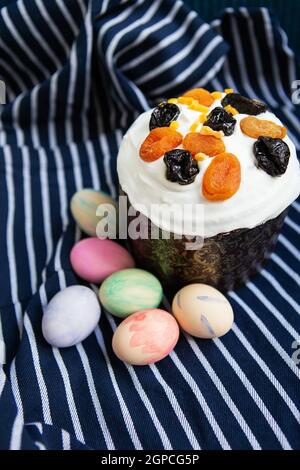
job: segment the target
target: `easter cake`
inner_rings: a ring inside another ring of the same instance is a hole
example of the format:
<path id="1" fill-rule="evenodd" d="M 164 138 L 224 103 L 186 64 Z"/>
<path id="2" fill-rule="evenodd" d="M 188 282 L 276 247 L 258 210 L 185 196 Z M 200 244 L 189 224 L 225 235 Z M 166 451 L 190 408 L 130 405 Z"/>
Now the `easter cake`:
<path id="1" fill-rule="evenodd" d="M 300 189 L 300 173 L 295 146 L 282 123 L 268 108 L 266 104 L 256 99 L 250 99 L 228 90 L 212 93 L 198 87 L 182 96 L 160 103 L 157 107 L 142 114 L 133 124 L 124 137 L 120 147 L 117 164 L 121 193 L 128 196 L 129 204 L 138 212 L 133 217 L 145 216 L 149 222 L 148 237 L 142 236 L 129 240 L 138 265 L 151 270 L 165 283 L 179 286 L 194 282 L 203 282 L 219 288 L 224 291 L 232 289 L 244 283 L 259 270 L 274 247 L 289 206 L 298 197 Z M 202 238 L 203 242 L 198 249 L 186 249 L 191 233 L 185 231 L 185 226 L 191 226 L 196 213 L 184 209 L 188 205 L 202 207 L 201 230 L 192 233 Z M 164 232 L 168 237 L 151 238 L 151 224 Z M 153 205 L 158 207 L 155 212 L 150 209 Z M 183 210 L 174 211 L 174 205 Z"/>

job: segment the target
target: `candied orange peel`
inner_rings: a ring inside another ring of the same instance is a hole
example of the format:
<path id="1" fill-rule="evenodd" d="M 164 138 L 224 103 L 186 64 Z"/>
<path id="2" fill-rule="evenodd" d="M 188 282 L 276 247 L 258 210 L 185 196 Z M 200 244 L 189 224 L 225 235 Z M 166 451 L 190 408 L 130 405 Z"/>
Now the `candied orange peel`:
<path id="1" fill-rule="evenodd" d="M 242 132 L 246 135 L 255 139 L 257 139 L 260 137 L 265 137 L 278 138 L 282 139 L 286 136 L 287 132 L 286 128 L 275 123 L 271 121 L 259 119 L 253 116 L 249 116 L 241 120 L 240 124 Z"/>
<path id="2" fill-rule="evenodd" d="M 219 100 L 222 99 L 223 95 L 223 93 L 219 91 L 215 91 L 211 93 L 211 95 L 215 100 Z"/>
<path id="3" fill-rule="evenodd" d="M 189 151 L 193 155 L 200 153 L 204 153 L 212 157 L 220 153 L 225 152 L 225 145 L 222 140 L 211 135 L 203 135 L 199 133 L 195 132 L 191 132 L 186 135 L 183 140 L 183 145 L 184 149 Z"/>
<path id="4" fill-rule="evenodd" d="M 197 161 L 201 161 L 199 162 L 206 160 L 210 158 L 209 155 L 208 155 L 204 153 L 201 152 L 197 153 L 193 158 Z"/>
<path id="5" fill-rule="evenodd" d="M 222 131 L 216 131 L 212 129 L 208 126 L 203 126 L 201 130 L 200 129 L 200 134 L 203 135 L 210 135 L 216 137 L 218 139 L 222 139 L 224 136 L 224 132 Z"/>
<path id="6" fill-rule="evenodd" d="M 224 109 L 230 114 L 234 116 L 240 113 L 239 112 L 237 109 L 230 105 L 227 105 Z"/>
<path id="7" fill-rule="evenodd" d="M 152 130 L 148 135 L 142 144 L 140 150 L 140 156 L 143 161 L 148 162 L 153 162 L 161 157 L 167 152 L 174 149 L 182 143 L 182 135 L 178 132 L 168 127 L 160 127 Z"/>
<path id="8" fill-rule="evenodd" d="M 202 186 L 202 193 L 205 198 L 211 201 L 223 201 L 232 197 L 239 189 L 241 181 L 241 168 L 240 163 L 237 157 L 230 153 L 221 153 L 214 158 L 208 167 L 203 177 Z"/>
<path id="9" fill-rule="evenodd" d="M 234 89 L 230 88 L 228 88 L 223 91 L 227 94 L 229 94 L 234 93 Z"/>

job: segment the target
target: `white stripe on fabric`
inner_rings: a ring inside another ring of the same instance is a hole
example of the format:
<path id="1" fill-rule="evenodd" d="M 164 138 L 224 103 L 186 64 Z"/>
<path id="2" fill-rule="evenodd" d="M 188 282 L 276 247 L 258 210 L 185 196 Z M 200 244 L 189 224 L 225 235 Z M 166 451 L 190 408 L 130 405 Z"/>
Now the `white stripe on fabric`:
<path id="1" fill-rule="evenodd" d="M 251 446 L 254 450 L 261 450 L 261 447 L 249 426 L 242 415 L 237 407 L 234 403 L 226 389 L 220 379 L 211 366 L 206 358 L 193 338 L 185 334 L 185 338 L 192 349 L 194 353 L 206 371 L 228 407 L 232 413 L 238 424 L 241 428 L 249 442 Z"/>
<path id="2" fill-rule="evenodd" d="M 261 274 L 264 278 L 268 280 L 269 282 L 274 288 L 281 296 L 283 298 L 291 305 L 298 314 L 300 314 L 300 307 L 298 303 L 285 291 L 275 277 L 270 274 L 269 272 L 264 269 L 261 272 Z"/>
<path id="3" fill-rule="evenodd" d="M 67 401 L 75 435 L 78 441 L 85 444 L 85 442 L 80 422 L 74 398 L 69 376 L 67 369 L 61 355 L 60 351 L 56 348 L 52 347 L 52 351 L 62 378 L 65 390 L 65 396 Z M 43 311 L 47 304 L 47 297 L 44 285 L 42 285 L 40 289 L 40 298 Z"/>
<path id="4" fill-rule="evenodd" d="M 181 83 L 193 73 L 196 69 L 202 65 L 204 61 L 208 58 L 222 41 L 222 38 L 219 36 L 217 36 L 209 43 L 193 63 L 183 71 L 173 80 L 166 84 L 151 91 L 151 95 L 161 94 L 173 87 Z M 217 73 L 216 72 L 215 68 L 220 66 L 224 61 L 223 57 L 215 64 L 214 68 L 213 73 Z M 211 70 L 208 74 L 212 73 Z"/>
<path id="5" fill-rule="evenodd" d="M 20 91 L 20 93 L 23 93 L 26 89 L 27 88 L 23 80 L 10 65 L 1 58 L 0 60 L 0 64 L 2 68 L 6 70 L 6 71 L 11 77 L 11 79 L 15 81 L 19 87 Z M 10 98 L 10 101 L 14 100 L 16 97 L 15 93 L 14 92 Z"/>
<path id="6" fill-rule="evenodd" d="M 76 348 L 78 352 L 84 369 L 90 393 L 92 401 L 99 425 L 102 431 L 108 450 L 114 450 L 115 448 L 112 437 L 106 422 L 100 402 L 98 396 L 94 381 L 93 376 L 89 362 L 88 357 L 82 345 L 83 344 L 77 344 Z M 135 434 L 134 438 L 134 443 L 137 449 L 142 449 L 142 447 L 136 434 Z M 129 412 L 127 409 L 129 416 L 130 416 Z"/>
<path id="7" fill-rule="evenodd" d="M 14 39 L 18 44 L 20 48 L 24 51 L 27 56 L 39 69 L 46 78 L 51 75 L 49 70 L 40 62 L 32 52 L 32 49 L 29 48 L 16 28 L 8 13 L 7 7 L 5 7 L 0 10 L 0 14 L 4 22 Z"/>
<path id="8" fill-rule="evenodd" d="M 5 146 L 3 150 L 6 168 L 6 179 L 8 203 L 8 211 L 6 232 L 7 250 L 9 266 L 10 280 L 12 301 L 14 305 L 15 314 L 19 330 L 20 337 L 22 336 L 23 324 L 21 306 L 18 300 L 18 288 L 17 290 L 18 281 L 17 277 L 16 260 L 14 248 L 14 230 L 15 208 L 15 198 L 13 178 L 13 172 L 12 155 L 10 147 Z"/>
<path id="9" fill-rule="evenodd" d="M 94 333 L 95 333 L 96 339 L 104 357 L 106 364 L 110 377 L 115 393 L 119 403 L 120 408 L 124 421 L 127 430 L 133 443 L 135 449 L 142 450 L 143 448 L 139 438 L 129 411 L 126 403 L 123 397 L 120 389 L 113 369 L 106 348 L 102 334 L 98 326 Z"/>
<path id="10" fill-rule="evenodd" d="M 262 16 L 265 26 L 265 31 L 267 43 L 268 48 L 267 49 L 270 54 L 270 60 L 272 68 L 274 79 L 274 83 L 279 96 L 283 101 L 286 105 L 290 102 L 290 98 L 286 94 L 283 88 L 281 78 L 279 66 L 275 49 L 275 44 L 274 40 L 273 29 L 269 13 L 267 9 L 263 7 L 261 10 Z"/>
<path id="11" fill-rule="evenodd" d="M 144 389 L 141 384 L 135 371 L 133 367 L 128 365 L 129 364 L 124 363 L 125 366 L 140 397 L 142 402 L 147 410 L 159 435 L 163 445 L 163 448 L 167 450 L 172 450 L 172 446 L 166 432 L 158 418 L 152 405 Z M 106 316 L 109 323 L 114 332 L 116 328 L 116 324 L 111 315 L 107 314 Z M 98 327 L 96 331 L 96 337 L 98 332 L 100 333 L 98 343 L 100 339 L 103 343 L 103 347 L 105 347 L 104 339 Z M 105 350 L 105 359 L 107 360 L 108 357 L 106 349 Z"/>
<path id="12" fill-rule="evenodd" d="M 46 22 L 48 26 L 63 48 L 66 54 L 66 57 L 69 52 L 69 47 L 66 41 L 58 28 L 55 23 L 51 16 L 48 12 L 45 5 L 44 5 L 42 0 L 34 0 L 34 1 L 38 8 L 41 15 L 42 15 Z"/>
<path id="13" fill-rule="evenodd" d="M 173 44 L 181 38 L 185 34 L 192 23 L 197 17 L 196 13 L 192 11 L 188 13 L 181 26 L 173 33 L 167 36 L 156 44 L 151 48 L 142 53 L 137 57 L 133 59 L 129 62 L 123 65 L 121 69 L 124 71 L 127 71 L 131 69 L 136 67 L 150 58 L 155 55 L 156 55 L 162 50 L 166 48 L 171 44 Z"/>
<path id="14" fill-rule="evenodd" d="M 55 1 L 61 12 L 65 18 L 73 32 L 75 38 L 77 36 L 79 29 L 79 28 L 74 19 L 70 13 L 70 11 L 66 8 L 64 0 L 55 0 Z"/>
<path id="15" fill-rule="evenodd" d="M 275 253 L 274 252 L 271 256 L 271 258 L 285 273 L 289 275 L 291 279 L 293 279 L 300 287 L 300 277 L 298 273 L 297 273 L 289 266 Z"/>
<path id="16" fill-rule="evenodd" d="M 281 244 L 294 256 L 296 260 L 300 262 L 300 251 L 296 249 L 296 247 L 282 234 L 280 234 L 278 239 Z"/>
<path id="17" fill-rule="evenodd" d="M 40 33 L 31 19 L 29 14 L 26 8 L 23 0 L 19 0 L 16 5 L 24 21 L 28 27 L 29 30 L 32 35 L 36 40 L 40 46 L 46 53 L 56 67 L 56 68 L 60 68 L 62 65 L 51 49 L 48 44 Z"/>
<path id="18" fill-rule="evenodd" d="M 290 217 L 286 217 L 285 219 L 285 223 L 290 227 L 299 235 L 300 235 L 300 229 L 299 225 L 294 222 Z"/>
<path id="19" fill-rule="evenodd" d="M 244 17 L 247 21 L 247 24 L 249 32 L 249 37 L 252 49 L 254 56 L 255 67 L 257 72 L 256 75 L 260 89 L 266 101 L 273 107 L 277 107 L 278 103 L 277 102 L 272 95 L 270 90 L 268 86 L 268 83 L 264 74 L 263 69 L 263 65 L 260 52 L 260 48 L 259 46 L 254 28 L 254 22 L 247 9 L 241 6 L 240 11 Z"/>
<path id="20" fill-rule="evenodd" d="M 53 153 L 55 160 L 57 171 L 57 177 L 59 188 L 60 207 L 60 211 L 62 222 L 62 230 L 64 231 L 69 223 L 68 214 L 67 196 L 64 169 L 63 161 L 61 157 L 59 149 L 58 148 L 54 150 L 53 149 Z"/>
<path id="21" fill-rule="evenodd" d="M 191 54 L 192 50 L 194 49 L 198 42 L 210 28 L 208 24 L 203 24 L 196 32 L 190 42 L 182 49 L 177 53 L 161 64 L 157 67 L 151 70 L 135 80 L 135 82 L 139 85 L 151 80 L 164 72 L 170 68 L 184 60 L 187 56 Z"/>
<path id="22" fill-rule="evenodd" d="M 42 451 L 42 450 L 46 450 L 46 448 L 44 444 L 38 441 L 35 441 L 34 443 L 38 448 L 38 449 Z"/>
<path id="23" fill-rule="evenodd" d="M 293 338 L 297 338 L 299 337 L 299 333 L 294 329 L 286 319 L 261 291 L 251 282 L 250 281 L 247 285 L 247 286 L 267 309 L 270 311 L 281 324 L 290 334 Z M 298 312 L 296 313 L 299 313 L 299 309 Z"/>
<path id="24" fill-rule="evenodd" d="M 159 370 L 155 364 L 150 364 L 149 366 L 153 373 L 156 379 L 163 389 L 165 393 L 182 428 L 187 438 L 190 443 L 193 450 L 201 450 L 200 445 L 191 427 L 173 391 L 162 376 L 159 371 Z"/>
<path id="25" fill-rule="evenodd" d="M 231 448 L 226 438 L 216 420 L 207 402 L 195 381 L 191 375 L 187 370 L 177 355 L 174 350 L 170 353 L 170 357 L 191 389 L 196 398 L 200 405 L 207 419 L 210 424 L 215 435 L 221 446 L 225 450 L 230 450 Z"/>
<path id="26" fill-rule="evenodd" d="M 95 151 L 91 141 L 86 141 L 84 144 L 88 156 L 90 168 L 90 171 L 93 189 L 100 190 L 101 186 L 100 180 L 99 177 L 99 173 L 97 167 Z"/>
<path id="27" fill-rule="evenodd" d="M 237 69 L 240 75 L 242 85 L 246 92 L 249 97 L 259 99 L 255 92 L 250 82 L 248 74 L 247 69 L 244 52 L 242 49 L 242 42 L 239 33 L 236 18 L 232 15 L 230 15 L 230 21 L 233 38 L 235 49 L 237 61 Z M 231 14 L 234 10 L 230 8 L 225 10 Z"/>
<path id="28" fill-rule="evenodd" d="M 270 331 L 264 324 L 260 319 L 254 312 L 237 294 L 233 292 L 229 292 L 228 295 L 236 301 L 248 315 L 255 324 L 259 330 L 265 337 L 271 345 L 278 353 L 282 359 L 294 373 L 299 380 L 300 378 L 300 369 L 298 369 L 297 365 L 293 362 L 291 357 L 286 352 L 279 343 Z"/>
<path id="29" fill-rule="evenodd" d="M 65 450 L 70 450 L 71 448 L 71 441 L 70 434 L 68 432 L 63 429 L 62 428 L 61 434 L 62 432 L 62 449 Z"/>
<path id="30" fill-rule="evenodd" d="M 286 437 L 280 427 L 255 389 L 250 382 L 245 374 L 219 338 L 214 338 L 214 342 L 234 371 L 246 389 L 249 394 L 256 404 L 274 433 L 278 440 L 284 450 L 291 450 L 291 447 Z"/>
<path id="31" fill-rule="evenodd" d="M 0 399 L 3 392 L 6 382 L 6 376 L 4 372 L 2 367 L 0 367 Z"/>
<path id="32" fill-rule="evenodd" d="M 16 370 L 16 361 L 17 360 L 13 359 L 10 371 L 10 381 L 14 398 L 18 411 L 19 415 L 20 413 L 24 421 L 24 412 L 22 400 L 21 398 L 19 385 Z"/>
<path id="33" fill-rule="evenodd" d="M 35 251 L 33 239 L 33 226 L 32 215 L 31 178 L 30 157 L 28 148 L 24 146 L 21 150 L 23 161 L 23 171 L 24 193 L 25 225 L 25 233 L 27 253 L 30 273 L 31 289 L 33 295 L 36 292 L 37 286 L 37 268 L 36 264 Z"/>
<path id="34" fill-rule="evenodd" d="M 265 362 L 258 354 L 247 339 L 238 326 L 234 323 L 232 327 L 232 330 L 243 345 L 247 351 L 255 361 L 279 394 L 286 404 L 295 418 L 299 425 L 300 423 L 300 413 L 296 406 L 294 402 L 290 397 L 281 384 L 276 378 L 270 369 Z"/>
<path id="35" fill-rule="evenodd" d="M 35 85 L 39 83 L 39 81 L 35 74 L 29 69 L 25 66 L 19 58 L 14 52 L 12 48 L 10 48 L 3 42 L 1 38 L 0 39 L 0 46 L 8 55 L 12 60 L 13 63 L 19 68 L 20 68 L 25 75 L 28 76 L 33 85 Z"/>
<path id="36" fill-rule="evenodd" d="M 11 436 L 10 445 L 10 450 L 19 450 L 21 449 L 22 437 L 24 423 L 23 422 L 22 416 L 18 413 L 17 414 L 13 424 Z"/>
<path id="37" fill-rule="evenodd" d="M 292 205 L 295 210 L 299 213 L 300 213 L 300 205 L 299 203 L 295 201 Z"/>
<path id="38" fill-rule="evenodd" d="M 47 162 L 47 157 L 46 153 L 44 149 L 40 149 L 38 152 L 39 156 L 39 160 L 41 188 L 41 198 L 43 210 L 42 213 L 43 217 L 45 238 L 46 246 L 46 263 L 45 269 L 47 269 L 47 266 L 53 251 L 52 228 L 51 221 L 50 206 L 49 185 L 48 181 Z M 45 281 L 45 277 L 43 280 Z"/>
<path id="39" fill-rule="evenodd" d="M 166 17 L 150 26 L 142 29 L 141 33 L 137 37 L 135 40 L 127 45 L 122 49 L 115 54 L 115 62 L 126 53 L 130 50 L 139 45 L 143 43 L 145 39 L 155 32 L 160 30 L 165 26 L 171 23 L 182 6 L 182 0 L 177 0 L 170 11 Z M 126 63 L 123 67 L 122 70 L 126 69 Z"/>
<path id="40" fill-rule="evenodd" d="M 40 391 L 40 395 L 44 422 L 47 424 L 52 424 L 52 419 L 51 415 L 49 399 L 48 392 L 42 371 L 40 361 L 39 354 L 36 342 L 34 331 L 29 317 L 26 312 L 24 315 L 24 329 L 26 330 L 30 347 L 35 372 L 38 386 Z"/>

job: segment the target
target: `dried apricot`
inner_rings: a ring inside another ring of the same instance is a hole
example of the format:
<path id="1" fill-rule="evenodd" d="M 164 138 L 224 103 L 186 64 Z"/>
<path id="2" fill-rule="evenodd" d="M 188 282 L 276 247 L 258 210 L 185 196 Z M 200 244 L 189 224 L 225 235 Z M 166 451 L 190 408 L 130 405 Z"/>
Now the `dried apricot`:
<path id="1" fill-rule="evenodd" d="M 161 157 L 167 152 L 179 146 L 182 142 L 182 135 L 178 132 L 167 127 L 160 127 L 152 130 L 146 138 L 141 146 L 140 151 L 140 158 L 146 162 L 153 162 Z"/>
<path id="2" fill-rule="evenodd" d="M 222 201 L 231 198 L 239 189 L 241 181 L 241 170 L 240 163 L 237 157 L 230 153 L 222 153 L 214 158 L 208 167 L 204 175 L 202 185 L 202 191 L 205 198 L 211 201 Z"/>
<path id="3" fill-rule="evenodd" d="M 186 92 L 184 95 L 185 97 L 189 97 L 193 98 L 199 102 L 202 105 L 209 107 L 214 103 L 214 99 L 210 92 L 202 88 L 196 88 Z"/>
<path id="4" fill-rule="evenodd" d="M 262 120 L 255 117 L 250 116 L 241 120 L 240 124 L 242 132 L 248 136 L 257 139 L 262 136 L 265 137 L 279 138 L 282 139 L 285 137 L 287 132 L 285 128 L 271 121 L 266 120 Z"/>
<path id="5" fill-rule="evenodd" d="M 193 132 L 186 135 L 183 140 L 183 147 L 194 155 L 200 153 L 204 153 L 212 157 L 220 153 L 225 152 L 225 146 L 224 142 L 220 139 L 210 135 L 203 135 L 199 133 L 193 133 Z"/>

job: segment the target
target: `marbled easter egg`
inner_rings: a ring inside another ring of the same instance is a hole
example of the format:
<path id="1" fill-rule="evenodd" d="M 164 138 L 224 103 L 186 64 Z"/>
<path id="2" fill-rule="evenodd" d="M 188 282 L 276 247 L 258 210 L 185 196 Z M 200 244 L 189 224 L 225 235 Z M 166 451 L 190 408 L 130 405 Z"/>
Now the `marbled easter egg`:
<path id="1" fill-rule="evenodd" d="M 196 337 L 208 339 L 223 336 L 230 330 L 234 319 L 232 307 L 224 295 L 216 289 L 208 285 L 202 284 L 191 284 L 180 289 L 174 297 L 172 305 L 172 309 L 175 317 L 183 330 Z"/>
<path id="2" fill-rule="evenodd" d="M 164 310 L 158 309 L 146 309 L 135 313 L 127 318 L 119 325 L 114 334 L 112 343 L 113 349 L 118 358 L 129 364 L 136 365 L 145 365 L 159 361 L 168 355 L 174 348 L 177 343 L 179 336 L 179 327 L 174 317 Z"/>
<path id="3" fill-rule="evenodd" d="M 114 315 L 123 318 L 145 308 L 155 308 L 159 306 L 162 298 L 162 286 L 156 277 L 150 273 L 141 269 L 134 268 L 122 270 L 113 274 L 106 279 L 102 284 L 99 291 L 99 297 L 101 302 L 105 309 Z"/>
<path id="4" fill-rule="evenodd" d="M 57 293 L 51 300 L 45 309 L 42 321 L 42 330 L 44 337 L 48 343 L 56 347 L 68 347 L 78 344 L 90 335 L 96 327 L 99 321 L 101 311 L 98 299 L 94 292 L 86 287 L 77 285 L 68 287 Z"/>
<path id="5" fill-rule="evenodd" d="M 75 193 L 72 198 L 70 206 L 71 212 L 76 222 L 83 232 L 91 236 L 96 236 L 96 229 L 97 225 L 101 219 L 101 217 L 96 215 L 96 212 L 99 205 L 104 204 L 111 204 L 116 208 L 117 206 L 115 201 L 107 194 L 101 191 L 97 191 L 92 189 L 84 189 Z"/>
<path id="6" fill-rule="evenodd" d="M 134 259 L 127 250 L 117 243 L 111 240 L 102 240 L 95 237 L 91 237 L 82 240 L 76 244 L 71 250 L 70 259 L 71 264 L 75 272 L 83 279 L 89 282 L 95 283 L 99 283 L 113 273 L 128 268 L 133 268 L 135 265 Z"/>

